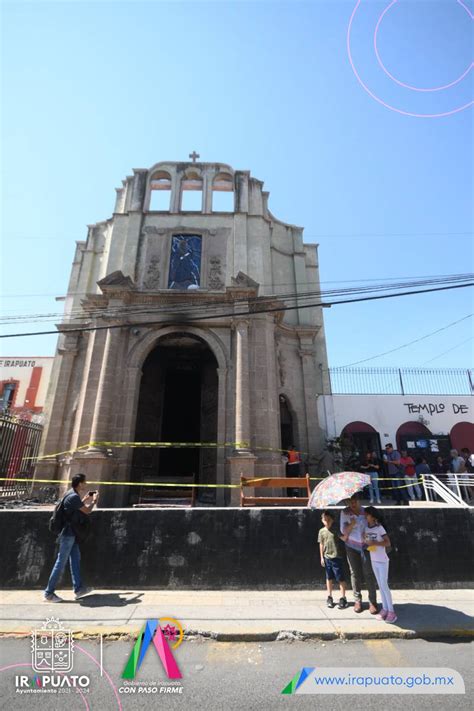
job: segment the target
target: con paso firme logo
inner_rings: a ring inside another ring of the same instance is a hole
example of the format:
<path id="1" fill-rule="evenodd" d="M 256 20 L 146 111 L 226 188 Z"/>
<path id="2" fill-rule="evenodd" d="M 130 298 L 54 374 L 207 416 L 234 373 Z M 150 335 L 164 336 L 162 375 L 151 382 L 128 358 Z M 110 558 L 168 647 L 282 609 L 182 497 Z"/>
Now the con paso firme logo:
<path id="1" fill-rule="evenodd" d="M 142 663 L 148 649 L 151 643 L 155 647 L 164 669 L 167 675 L 168 679 L 181 679 L 182 675 L 173 654 L 172 650 L 176 649 L 183 641 L 184 635 L 182 626 L 175 618 L 161 618 L 158 620 L 148 620 L 141 631 L 135 643 L 122 674 L 122 679 L 134 679 L 138 670 Z M 169 623 L 164 626 L 161 624 L 165 622 Z"/>

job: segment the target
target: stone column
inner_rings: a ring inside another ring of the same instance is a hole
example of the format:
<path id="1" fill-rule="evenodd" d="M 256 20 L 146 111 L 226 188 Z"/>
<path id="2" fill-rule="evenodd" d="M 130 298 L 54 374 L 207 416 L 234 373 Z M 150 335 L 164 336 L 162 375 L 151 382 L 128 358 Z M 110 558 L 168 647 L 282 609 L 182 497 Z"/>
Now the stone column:
<path id="1" fill-rule="evenodd" d="M 125 198 L 125 190 L 122 186 L 122 188 L 117 188 L 115 189 L 117 194 L 116 197 L 116 201 L 114 211 L 114 213 L 118 213 L 122 214 L 124 212 Z"/>
<path id="2" fill-rule="evenodd" d="M 250 450 L 250 417 L 249 378 L 249 340 L 248 336 L 249 322 L 240 318 L 235 324 L 235 387 L 234 392 L 235 414 L 235 448 L 233 454 L 229 459 L 231 476 L 231 484 L 240 484 L 240 475 L 250 477 L 254 476 L 256 458 Z M 238 489 L 231 489 L 231 505 L 240 505 L 240 493 Z"/>
<path id="3" fill-rule="evenodd" d="M 115 393 L 114 387 L 116 374 L 115 366 L 121 334 L 121 328 L 112 328 L 107 330 L 105 346 L 103 354 L 102 363 L 97 392 L 95 407 L 90 436 L 90 442 L 94 443 L 106 440 L 110 435 L 110 415 L 112 400 Z M 97 449 L 92 443 L 92 449 Z"/>
<path id="4" fill-rule="evenodd" d="M 181 195 L 181 180 L 182 174 L 176 171 L 172 173 L 171 188 L 171 202 L 170 213 L 179 213 L 180 209 Z"/>
<path id="5" fill-rule="evenodd" d="M 223 445 L 226 439 L 226 401 L 227 379 L 227 368 L 217 368 L 218 382 L 218 399 L 217 422 L 217 440 L 219 445 Z M 219 446 L 217 451 L 216 474 L 216 484 L 225 484 L 225 450 L 224 446 Z M 225 489 L 220 487 L 216 491 L 216 506 L 225 506 Z"/>
<path id="6" fill-rule="evenodd" d="M 323 433 L 319 426 L 317 406 L 317 378 L 314 347 L 312 339 L 307 337 L 300 336 L 300 345 L 299 354 L 301 359 L 306 417 L 306 439 L 305 448 L 309 455 L 309 462 L 318 454 L 322 447 L 323 441 Z"/>
<path id="7" fill-rule="evenodd" d="M 78 335 L 65 333 L 61 336 L 62 342 L 58 349 L 58 356 L 62 356 L 59 366 L 59 374 L 55 390 L 54 398 L 52 398 L 48 408 L 49 420 L 39 454 L 42 456 L 55 453 L 69 445 L 64 440 L 65 435 L 63 428 L 65 415 L 74 363 L 78 352 Z M 35 467 L 35 478 L 44 479 L 55 478 L 57 471 L 57 460 L 40 460 Z"/>
<path id="8" fill-rule="evenodd" d="M 241 320 L 236 324 L 235 333 L 236 340 L 235 357 L 235 440 L 236 444 L 235 449 L 236 453 L 249 451 L 250 425 L 249 379 L 249 367 L 248 334 L 249 322 L 245 320 Z"/>
<path id="9" fill-rule="evenodd" d="M 147 175 L 148 171 L 145 169 L 134 169 L 133 172 L 134 173 L 132 185 L 132 193 L 129 211 L 142 211 L 145 197 Z"/>
<path id="10" fill-rule="evenodd" d="M 117 468 L 115 458 L 108 455 L 106 445 L 94 444 L 98 442 L 106 441 L 115 434 L 111 430 L 112 403 L 116 394 L 116 362 L 120 344 L 121 334 L 121 328 L 109 328 L 107 332 L 103 353 L 90 434 L 90 446 L 86 451 L 77 453 L 71 465 L 78 471 L 84 472 L 89 480 L 99 481 L 108 479 L 112 470 Z M 106 505 L 116 498 L 116 492 L 112 491 L 107 485 L 101 493 L 100 505 Z"/>
<path id="11" fill-rule="evenodd" d="M 207 168 L 203 173 L 203 212 L 206 214 L 212 214 L 212 188 L 214 176 L 215 175 L 214 171 Z"/>

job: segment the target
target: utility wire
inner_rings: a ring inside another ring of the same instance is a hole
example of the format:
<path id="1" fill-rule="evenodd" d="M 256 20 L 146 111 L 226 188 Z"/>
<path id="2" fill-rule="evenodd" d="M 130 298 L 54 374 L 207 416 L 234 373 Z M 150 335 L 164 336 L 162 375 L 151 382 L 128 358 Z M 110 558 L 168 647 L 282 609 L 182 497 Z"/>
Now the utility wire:
<path id="1" fill-rule="evenodd" d="M 467 343 L 473 340 L 474 336 L 471 336 L 471 337 L 467 339 L 447 350 L 442 353 L 441 353 L 427 361 L 426 361 L 421 365 L 424 365 L 433 361 L 441 357 Z"/>
<path id="2" fill-rule="evenodd" d="M 319 284 L 341 284 L 364 283 L 391 281 L 395 279 L 405 280 L 410 279 L 430 279 L 464 277 L 470 277 L 473 275 L 469 273 L 465 274 L 456 274 L 450 275 L 440 274 L 432 275 L 420 275 L 392 277 L 383 278 L 344 280 L 325 280 L 319 281 Z M 33 294 L 15 293 L 1 295 L 1 298 L 26 298 L 49 297 L 57 297 L 57 293 L 37 293 Z M 268 286 L 274 287 L 281 286 L 308 285 L 308 281 L 302 282 L 285 282 L 259 283 L 259 287 L 264 288 Z M 91 293 L 89 290 L 84 292 L 72 292 L 67 294 L 62 298 L 78 296 L 85 296 Z"/>
<path id="3" fill-rule="evenodd" d="M 470 318 L 474 315 L 472 313 L 464 317 L 448 324 L 447 325 L 418 338 L 394 348 L 378 354 L 352 363 L 336 367 L 346 368 L 361 364 L 392 353 L 402 349 L 426 339 Z"/>
<path id="4" fill-rule="evenodd" d="M 271 313 L 319 307 L 330 307 L 336 305 L 369 301 L 437 292 L 474 286 L 474 282 L 466 284 L 458 284 L 415 291 L 408 291 L 396 293 L 362 297 L 331 302 L 321 302 L 291 306 L 285 306 L 263 309 L 249 310 L 238 312 L 232 311 L 223 313 L 188 317 L 184 314 L 181 321 L 183 326 L 188 322 L 213 320 L 228 317 L 244 317 L 248 318 L 265 313 Z M 101 326 L 75 327 L 64 329 L 64 333 L 79 333 L 135 326 L 140 327 L 157 325 L 165 326 L 167 321 L 148 321 L 142 322 L 115 324 Z M 0 335 L 0 338 L 23 337 L 39 335 L 52 335 L 57 334 L 57 330 L 23 333 L 16 333 Z M 171 318 L 174 312 L 169 311 Z"/>
<path id="5" fill-rule="evenodd" d="M 387 291 L 395 289 L 437 285 L 472 280 L 474 275 L 456 275 L 435 279 L 414 280 L 362 286 L 342 289 L 319 290 L 300 292 L 284 292 L 252 297 L 245 296 L 234 300 L 233 303 L 246 302 L 251 303 L 256 302 L 260 304 L 277 299 L 291 300 L 302 304 L 310 298 L 318 297 L 318 298 L 361 294 L 365 292 Z M 82 307 L 60 314 L 56 313 L 23 315 L 4 317 L 2 322 L 37 322 L 62 318 L 80 318 L 88 321 L 92 318 L 99 316 L 146 314 L 169 312 L 171 305 L 154 305 L 137 303 L 129 306 L 107 307 L 86 310 Z M 195 304 L 183 303 L 178 300 L 172 307 L 175 313 L 183 312 L 189 315 L 206 307 L 215 310 L 223 305 L 228 306 L 228 298 L 222 298 L 203 299 Z M 177 292 L 175 297 L 179 299 L 188 292 Z M 148 294 L 138 293 L 138 295 L 147 297 Z"/>
<path id="6" fill-rule="evenodd" d="M 446 277 L 435 279 L 427 279 L 416 281 L 412 280 L 387 284 L 369 285 L 342 289 L 314 290 L 299 292 L 281 292 L 252 297 L 247 296 L 234 300 L 234 302 L 251 301 L 256 300 L 261 301 L 282 298 L 288 299 L 293 297 L 302 299 L 315 296 L 333 295 L 368 291 L 387 290 L 395 288 L 426 285 L 471 279 L 474 275 L 455 275 L 451 277 Z M 76 313 L 89 317 L 95 313 L 103 313 L 105 308 L 89 309 L 85 310 L 82 306 L 67 311 L 66 313 L 28 314 L 4 317 L 3 321 L 22 320 L 37 318 L 56 318 L 64 315 L 69 317 Z M 128 306 L 107 307 L 107 313 L 120 312 L 134 313 L 157 311 L 163 310 L 163 306 L 151 306 L 147 304 L 140 305 L 139 303 Z M 214 299 L 202 300 L 193 306 L 188 303 L 182 304 L 178 301 L 175 305 L 176 309 L 181 309 L 187 311 L 207 305 L 214 306 L 221 303 L 228 303 L 228 299 Z M 178 298 L 187 292 L 174 291 L 174 295 Z"/>

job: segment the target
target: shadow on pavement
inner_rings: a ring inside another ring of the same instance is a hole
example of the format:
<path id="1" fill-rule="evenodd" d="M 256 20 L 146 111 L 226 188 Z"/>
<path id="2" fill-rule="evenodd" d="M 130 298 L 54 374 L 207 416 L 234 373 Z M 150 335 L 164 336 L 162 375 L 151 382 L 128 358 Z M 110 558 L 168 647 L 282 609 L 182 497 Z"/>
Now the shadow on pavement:
<path id="1" fill-rule="evenodd" d="M 130 593 L 124 592 L 122 593 L 92 593 L 78 601 L 81 606 L 93 608 L 98 607 L 121 607 L 133 604 L 137 604 L 142 602 L 141 598 L 144 593 Z M 133 595 L 133 597 L 123 597 L 127 595 Z"/>
<path id="2" fill-rule="evenodd" d="M 447 633 L 451 633 L 453 638 L 462 633 L 465 637 L 466 632 L 470 632 L 474 641 L 474 618 L 466 613 L 445 606 L 414 603 L 403 603 L 397 604 L 395 601 L 395 608 L 398 618 L 396 627 L 415 631 L 419 637 L 424 638 L 428 641 L 435 641 L 437 631 L 444 637 Z"/>

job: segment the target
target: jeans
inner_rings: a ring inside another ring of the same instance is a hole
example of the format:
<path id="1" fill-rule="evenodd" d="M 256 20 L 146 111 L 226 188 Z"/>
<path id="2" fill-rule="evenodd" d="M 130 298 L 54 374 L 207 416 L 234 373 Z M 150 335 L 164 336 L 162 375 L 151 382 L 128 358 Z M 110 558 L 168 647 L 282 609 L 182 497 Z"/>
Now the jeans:
<path id="1" fill-rule="evenodd" d="M 422 499 L 422 495 L 420 487 L 418 483 L 418 476 L 405 476 L 405 482 L 408 486 L 407 487 L 407 491 L 409 496 L 412 501 L 416 498 L 420 500 Z"/>
<path id="2" fill-rule="evenodd" d="M 393 499 L 397 502 L 408 502 L 408 495 L 407 490 L 405 486 L 405 482 L 404 477 L 402 478 L 392 479 L 391 485 L 392 483 Z"/>
<path id="3" fill-rule="evenodd" d="M 376 577 L 381 597 L 383 609 L 392 612 L 394 611 L 391 592 L 388 585 L 388 581 L 389 561 L 372 561 L 372 565 L 375 576 Z"/>
<path id="4" fill-rule="evenodd" d="M 369 553 L 355 550 L 346 546 L 346 552 L 350 570 L 351 578 L 351 583 L 354 599 L 361 602 L 362 598 L 361 590 L 364 577 L 368 592 L 369 601 L 376 606 L 376 581 L 372 567 Z"/>
<path id="5" fill-rule="evenodd" d="M 370 497 L 371 503 L 374 499 L 378 502 L 380 502 L 380 494 L 378 482 L 378 472 L 370 472 L 371 482 L 369 485 Z"/>
<path id="6" fill-rule="evenodd" d="M 80 551 L 79 546 L 76 541 L 75 536 L 65 535 L 61 534 L 59 538 L 59 550 L 58 555 L 45 590 L 45 595 L 53 594 L 69 559 L 72 581 L 75 594 L 82 588 L 82 584 L 80 572 Z"/>

